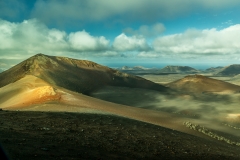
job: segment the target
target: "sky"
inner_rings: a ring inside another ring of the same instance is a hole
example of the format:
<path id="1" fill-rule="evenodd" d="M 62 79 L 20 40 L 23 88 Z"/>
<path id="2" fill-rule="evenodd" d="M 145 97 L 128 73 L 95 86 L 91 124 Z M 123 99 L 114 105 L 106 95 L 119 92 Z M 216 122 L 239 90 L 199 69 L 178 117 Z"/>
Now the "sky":
<path id="1" fill-rule="evenodd" d="M 167 65 L 212 66 L 221 66 L 240 63 L 240 0 L 132 0 L 0 0 L 0 69 L 6 69 L 38 53 L 42 53 L 47 55 L 68 57 L 72 58 L 89 60 L 112 67 L 124 65 L 140 65 L 150 67 L 155 67 Z"/>

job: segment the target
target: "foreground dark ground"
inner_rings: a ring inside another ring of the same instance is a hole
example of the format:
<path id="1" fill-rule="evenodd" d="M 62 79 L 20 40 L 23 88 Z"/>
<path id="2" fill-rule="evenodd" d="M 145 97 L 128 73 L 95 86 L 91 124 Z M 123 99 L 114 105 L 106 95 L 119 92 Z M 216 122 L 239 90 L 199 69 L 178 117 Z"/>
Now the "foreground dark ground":
<path id="1" fill-rule="evenodd" d="M 230 145 L 223 143 L 200 138 L 190 135 L 169 129 L 133 120 L 110 115 L 91 114 L 69 113 L 32 112 L 0 111 L 0 142 L 10 159 L 19 159 L 23 160 L 30 159 L 102 159 L 190 159 L 240 159 L 239 147 Z"/>

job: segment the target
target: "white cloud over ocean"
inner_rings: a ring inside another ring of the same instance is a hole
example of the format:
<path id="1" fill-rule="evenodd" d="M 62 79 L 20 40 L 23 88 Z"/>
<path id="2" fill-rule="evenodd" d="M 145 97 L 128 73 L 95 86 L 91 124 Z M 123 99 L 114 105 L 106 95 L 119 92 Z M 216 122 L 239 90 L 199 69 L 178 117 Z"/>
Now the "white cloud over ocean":
<path id="1" fill-rule="evenodd" d="M 90 34 L 85 31 L 77 31 L 79 32 L 71 33 L 70 33 L 68 37 L 68 41 L 70 45 L 71 48 L 76 50 L 77 51 L 93 51 L 106 50 L 108 48 L 109 44 L 109 40 L 107 40 L 104 36 L 98 37 L 94 37 L 90 35 Z"/>
<path id="2" fill-rule="evenodd" d="M 150 48 L 147 43 L 144 37 L 139 37 L 135 36 L 129 37 L 127 36 L 123 33 L 121 34 L 114 39 L 113 46 L 114 50 L 121 51 L 135 51 L 148 50 Z"/>
<path id="3" fill-rule="evenodd" d="M 0 19 L 0 59 L 23 59 L 38 53 L 42 53 L 59 56 L 67 56 L 79 58 L 84 57 L 109 57 L 122 58 L 129 57 L 155 59 L 159 57 L 164 58 L 169 58 L 174 57 L 179 60 L 186 58 L 208 56 L 217 56 L 222 58 L 220 59 L 227 59 L 238 56 L 236 55 L 240 53 L 240 24 L 233 25 L 218 31 L 216 28 L 200 30 L 194 29 L 189 29 L 182 33 L 169 35 L 163 35 L 156 38 L 152 41 L 147 40 L 148 36 L 138 35 L 139 34 L 128 36 L 124 33 L 121 33 L 112 40 L 110 40 L 103 36 L 94 36 L 84 30 L 68 33 L 58 29 L 50 28 L 41 22 L 35 19 L 31 19 L 16 23 Z M 153 26 L 148 26 L 148 28 L 153 28 Z"/>
<path id="4" fill-rule="evenodd" d="M 185 54 L 200 55 L 198 56 L 205 55 L 224 55 L 239 54 L 240 52 L 240 24 L 236 25 L 234 25 L 224 29 L 220 30 L 214 29 L 216 28 L 211 29 L 199 30 L 193 29 L 189 29 L 183 33 L 165 36 L 154 39 L 156 40 L 153 42 L 153 46 L 154 50 L 160 53 L 170 54 L 174 53 L 175 54 Z"/>

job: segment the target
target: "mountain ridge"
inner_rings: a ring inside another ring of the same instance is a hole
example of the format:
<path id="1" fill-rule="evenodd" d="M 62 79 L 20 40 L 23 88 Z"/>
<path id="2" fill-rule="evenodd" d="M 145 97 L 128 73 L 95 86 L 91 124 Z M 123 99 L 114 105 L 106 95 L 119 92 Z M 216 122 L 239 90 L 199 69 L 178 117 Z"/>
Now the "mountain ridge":
<path id="1" fill-rule="evenodd" d="M 234 76 L 238 74 L 240 74 L 240 64 L 233 64 L 228 66 L 227 66 L 223 68 L 218 72 L 214 75 L 221 76 Z"/>
<path id="2" fill-rule="evenodd" d="M 131 75 L 97 64 L 97 63 L 85 60 L 79 60 L 65 57 L 61 57 L 49 56 L 42 54 L 36 54 L 6 71 L 0 73 L 0 88 L 10 83 L 13 83 L 27 75 L 33 75 L 53 85 L 56 85 L 73 91 L 82 93 L 87 94 L 92 91 L 107 85 L 114 86 L 120 86 L 138 88 L 142 88 L 155 90 L 162 91 L 167 91 L 168 88 L 162 85 L 157 84 L 139 77 Z"/>
<path id="3" fill-rule="evenodd" d="M 210 92 L 219 92 L 228 91 L 239 92 L 240 90 L 240 86 L 239 86 L 229 83 L 219 80 L 211 78 L 201 75 L 188 75 L 183 78 L 173 82 L 167 84 L 168 87 L 179 90 L 184 91 L 197 93 Z"/>
<path id="4" fill-rule="evenodd" d="M 158 72 L 165 73 L 196 73 L 199 71 L 191 67 L 187 66 L 167 66 L 163 68 Z"/>

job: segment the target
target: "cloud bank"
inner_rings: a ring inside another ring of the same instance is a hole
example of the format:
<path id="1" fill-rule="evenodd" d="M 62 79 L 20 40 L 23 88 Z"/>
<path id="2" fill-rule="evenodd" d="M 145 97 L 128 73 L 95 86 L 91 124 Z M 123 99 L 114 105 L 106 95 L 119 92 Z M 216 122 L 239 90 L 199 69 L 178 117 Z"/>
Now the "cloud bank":
<path id="1" fill-rule="evenodd" d="M 214 29 L 216 28 L 202 30 L 190 29 L 184 32 L 185 33 L 171 35 L 157 38 L 153 43 L 154 50 L 160 53 L 165 53 L 170 54 L 174 53 L 177 54 L 181 54 L 204 55 L 227 55 L 236 54 L 240 52 L 240 24 L 236 25 L 234 25 L 224 29 L 220 30 Z"/>
<path id="2" fill-rule="evenodd" d="M 55 55 L 59 55 L 70 52 L 94 52 L 102 50 L 106 51 L 109 47 L 109 40 L 102 36 L 98 37 L 91 36 L 88 32 L 84 31 L 73 32 L 68 35 L 65 31 L 61 31 L 56 29 L 50 29 L 45 25 L 35 19 L 29 19 L 31 20 L 26 20 L 20 23 L 12 23 L 4 20 L 0 20 L 0 58 L 11 58 L 11 56 L 15 57 L 19 56 L 20 58 L 22 53 L 26 56 L 42 52 L 42 53 L 46 53 Z"/>
<path id="3" fill-rule="evenodd" d="M 150 48 L 147 43 L 145 39 L 146 38 L 140 37 L 135 36 L 129 37 L 124 34 L 120 34 L 120 35 L 116 37 L 113 43 L 113 49 L 117 51 L 137 51 L 146 50 L 150 49 Z"/>
<path id="4" fill-rule="evenodd" d="M 94 36 L 84 30 L 69 33 L 56 29 L 51 29 L 39 21 L 35 19 L 26 20 L 20 23 L 14 23 L 0 19 L 0 59 L 20 59 L 29 57 L 37 53 L 42 53 L 60 56 L 66 56 L 78 58 L 95 57 L 105 57 L 126 58 L 137 57 L 141 59 L 155 59 L 161 57 L 161 61 L 165 58 L 175 58 L 182 62 L 182 59 L 208 57 L 213 57 L 217 56 L 227 60 L 238 56 L 240 49 L 240 24 L 230 26 L 230 27 L 220 30 L 214 29 L 216 28 L 201 30 L 193 29 L 189 29 L 182 33 L 169 35 L 162 35 L 152 41 L 148 41 L 146 36 L 136 34 L 128 37 L 125 33 L 121 33 L 112 40 L 110 40 L 103 36 Z M 155 26 L 146 26 L 146 28 L 152 28 Z"/>

